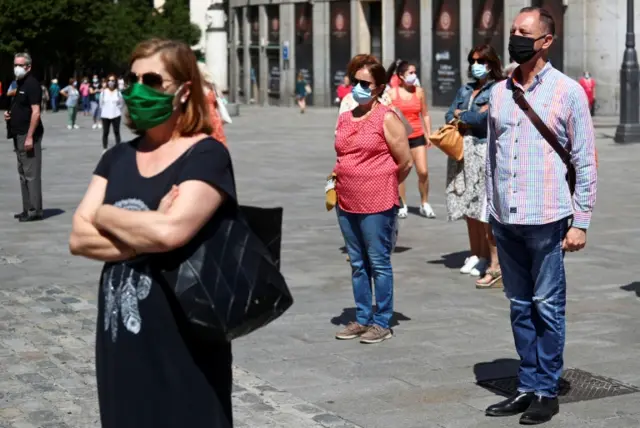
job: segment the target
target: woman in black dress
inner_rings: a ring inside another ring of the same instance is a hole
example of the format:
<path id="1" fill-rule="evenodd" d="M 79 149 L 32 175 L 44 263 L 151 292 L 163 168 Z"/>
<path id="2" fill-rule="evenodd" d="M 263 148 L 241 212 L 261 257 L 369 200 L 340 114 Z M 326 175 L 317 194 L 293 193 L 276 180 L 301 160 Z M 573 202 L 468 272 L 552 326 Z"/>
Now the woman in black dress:
<path id="1" fill-rule="evenodd" d="M 155 39 L 140 43 L 132 54 L 128 87 L 122 94 L 127 106 L 127 125 L 140 136 L 128 143 L 115 146 L 106 152 L 98 163 L 88 189 L 74 216 L 69 248 L 73 254 L 105 262 L 99 284 L 99 307 L 96 346 L 96 370 L 102 426 L 108 428 L 195 428 L 232 427 L 231 394 L 231 344 L 210 341 L 187 321 L 173 292 L 151 266 L 150 260 L 180 261 L 180 249 L 200 238 L 203 228 L 215 227 L 215 223 L 236 207 L 236 195 L 230 157 L 224 145 L 210 137 L 211 131 L 203 88 L 195 56 L 187 45 L 179 42 Z"/>

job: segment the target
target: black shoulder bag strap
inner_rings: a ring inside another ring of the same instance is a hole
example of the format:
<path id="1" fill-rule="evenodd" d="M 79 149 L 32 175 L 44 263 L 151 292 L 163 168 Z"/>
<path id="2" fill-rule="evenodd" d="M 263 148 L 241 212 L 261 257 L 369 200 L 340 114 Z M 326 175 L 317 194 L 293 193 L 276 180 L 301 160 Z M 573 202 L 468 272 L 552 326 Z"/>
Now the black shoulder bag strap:
<path id="1" fill-rule="evenodd" d="M 526 99 L 522 90 L 514 85 L 512 85 L 512 90 L 513 100 L 529 119 L 538 131 L 546 141 L 559 156 L 567 168 L 567 176 L 566 176 L 571 194 L 575 192 L 576 176 L 576 172 L 571 160 L 570 152 L 566 150 L 558 140 L 556 136 L 542 120 L 530 105 Z"/>

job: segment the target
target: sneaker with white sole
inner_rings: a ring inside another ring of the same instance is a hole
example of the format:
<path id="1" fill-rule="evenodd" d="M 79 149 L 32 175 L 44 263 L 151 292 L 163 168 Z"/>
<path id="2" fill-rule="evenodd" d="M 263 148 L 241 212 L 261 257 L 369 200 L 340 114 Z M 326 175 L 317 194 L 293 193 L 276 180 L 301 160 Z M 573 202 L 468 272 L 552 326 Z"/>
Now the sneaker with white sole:
<path id="1" fill-rule="evenodd" d="M 92 130 L 93 128 L 94 130 L 97 129 L 97 124 L 94 123 L 92 126 Z"/>
<path id="2" fill-rule="evenodd" d="M 424 203 L 420 208 L 420 215 L 421 215 L 427 218 L 432 218 L 430 219 L 436 218 L 436 215 L 429 203 Z"/>
<path id="3" fill-rule="evenodd" d="M 80 128 L 79 125 L 75 124 L 77 125 L 74 125 L 74 129 L 79 129 Z"/>
<path id="4" fill-rule="evenodd" d="M 364 344 L 374 344 L 382 342 L 393 337 L 391 330 L 377 325 L 372 325 L 368 330 L 368 331 L 360 336 L 360 342 Z"/>
<path id="5" fill-rule="evenodd" d="M 403 205 L 398 211 L 398 217 L 402 219 L 406 219 L 408 216 L 408 207 L 407 205 Z"/>
<path id="6" fill-rule="evenodd" d="M 362 336 L 368 331 L 370 327 L 362 325 L 356 322 L 349 322 L 348 325 L 335 334 L 336 339 L 341 340 L 349 340 L 357 338 Z"/>
<path id="7" fill-rule="evenodd" d="M 471 270 L 469 274 L 473 277 L 478 277 L 483 276 L 487 269 L 488 265 L 489 264 L 487 260 L 483 258 L 480 258 L 477 264 Z"/>
<path id="8" fill-rule="evenodd" d="M 480 260 L 478 256 L 472 255 L 466 259 L 463 266 L 460 270 L 461 275 L 462 274 L 470 274 L 471 270 L 477 265 Z"/>
<path id="9" fill-rule="evenodd" d="M 102 124 L 98 123 L 97 125 L 98 129 L 102 129 L 103 128 Z"/>
<path id="10" fill-rule="evenodd" d="M 67 129 L 70 130 L 72 129 L 72 125 L 67 125 Z"/>

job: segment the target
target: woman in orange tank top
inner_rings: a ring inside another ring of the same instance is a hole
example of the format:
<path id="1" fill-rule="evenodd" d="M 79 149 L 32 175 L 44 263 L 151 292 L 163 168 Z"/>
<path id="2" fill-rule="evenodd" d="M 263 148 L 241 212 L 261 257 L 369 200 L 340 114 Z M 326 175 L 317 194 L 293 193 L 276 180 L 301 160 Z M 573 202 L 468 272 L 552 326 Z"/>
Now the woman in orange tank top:
<path id="1" fill-rule="evenodd" d="M 421 197 L 420 214 L 428 218 L 435 218 L 436 216 L 428 201 L 429 189 L 429 183 L 427 153 L 427 148 L 431 145 L 425 137 L 425 130 L 428 137 L 431 133 L 431 122 L 427 106 L 425 93 L 422 88 L 415 85 L 417 81 L 416 67 L 403 60 L 397 60 L 388 69 L 387 76 L 390 81 L 393 76 L 399 78 L 400 85 L 388 91 L 393 105 L 402 112 L 414 131 L 408 136 L 411 152 L 418 177 L 418 189 Z M 408 214 L 408 208 L 406 202 L 406 185 L 401 183 L 399 189 L 402 205 L 398 213 L 399 218 L 406 218 Z"/>
<path id="2" fill-rule="evenodd" d="M 211 137 L 222 143 L 223 145 L 227 146 L 226 136 L 223 127 L 224 124 L 218 110 L 217 91 L 212 77 L 204 63 L 199 62 L 198 65 L 202 79 L 207 103 L 209 119 L 212 129 Z"/>

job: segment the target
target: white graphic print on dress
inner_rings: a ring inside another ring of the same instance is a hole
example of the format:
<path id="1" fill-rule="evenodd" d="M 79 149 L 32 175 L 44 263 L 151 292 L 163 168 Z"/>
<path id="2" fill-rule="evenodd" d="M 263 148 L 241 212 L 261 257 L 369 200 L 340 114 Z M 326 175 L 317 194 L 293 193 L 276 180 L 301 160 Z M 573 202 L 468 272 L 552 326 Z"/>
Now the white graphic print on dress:
<path id="1" fill-rule="evenodd" d="M 104 331 L 111 329 L 111 338 L 114 343 L 117 338 L 119 318 L 128 331 L 135 334 L 139 334 L 142 324 L 142 320 L 139 312 L 138 301 L 145 299 L 150 293 L 152 282 L 147 266 L 143 272 L 125 263 L 119 263 L 108 266 L 103 273 L 102 282 L 105 306 L 104 313 Z M 115 203 L 114 206 L 134 211 L 148 211 L 149 209 L 144 202 L 138 199 L 125 199 Z"/>

